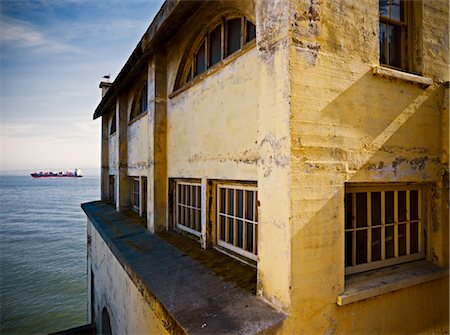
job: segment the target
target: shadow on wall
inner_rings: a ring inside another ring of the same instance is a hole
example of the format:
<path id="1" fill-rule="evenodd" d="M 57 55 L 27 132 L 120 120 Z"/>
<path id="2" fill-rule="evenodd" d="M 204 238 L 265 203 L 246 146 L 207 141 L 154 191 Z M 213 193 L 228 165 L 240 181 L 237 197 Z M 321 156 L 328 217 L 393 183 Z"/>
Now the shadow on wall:
<path id="1" fill-rule="evenodd" d="M 295 124 L 301 129 L 292 129 L 298 138 L 293 138 L 291 143 L 302 143 L 298 148 L 293 147 L 292 168 L 292 298 L 292 317 L 285 326 L 297 328 L 301 323 L 303 331 L 330 332 L 366 331 L 381 332 L 391 329 L 410 332 L 437 327 L 448 318 L 448 284 L 443 280 L 392 293 L 342 307 L 336 306 L 336 297 L 344 291 L 344 182 L 398 182 L 402 181 L 433 182 L 432 213 L 433 220 L 441 221 L 441 210 L 439 206 L 439 195 L 447 196 L 448 185 L 439 190 L 437 186 L 441 179 L 440 144 L 440 117 L 444 91 L 443 87 L 431 86 L 425 89 L 412 84 L 374 76 L 369 71 L 321 110 L 316 112 L 301 112 L 293 117 L 302 120 Z M 441 226 L 435 233 L 442 235 L 446 228 Z"/>

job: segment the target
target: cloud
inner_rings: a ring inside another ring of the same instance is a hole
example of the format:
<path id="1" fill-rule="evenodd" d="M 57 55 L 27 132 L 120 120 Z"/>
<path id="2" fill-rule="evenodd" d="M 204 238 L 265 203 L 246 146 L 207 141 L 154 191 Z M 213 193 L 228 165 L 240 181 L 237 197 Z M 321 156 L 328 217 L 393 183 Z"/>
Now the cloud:
<path id="1" fill-rule="evenodd" d="M 10 18 L 3 15 L 0 18 L 0 31 L 3 31 L 0 35 L 0 44 L 5 46 L 8 48 L 24 48 L 31 49 L 35 51 L 44 51 L 48 53 L 57 53 L 62 52 L 75 51 L 76 49 L 72 46 L 47 36 L 32 25 L 24 21 Z"/>

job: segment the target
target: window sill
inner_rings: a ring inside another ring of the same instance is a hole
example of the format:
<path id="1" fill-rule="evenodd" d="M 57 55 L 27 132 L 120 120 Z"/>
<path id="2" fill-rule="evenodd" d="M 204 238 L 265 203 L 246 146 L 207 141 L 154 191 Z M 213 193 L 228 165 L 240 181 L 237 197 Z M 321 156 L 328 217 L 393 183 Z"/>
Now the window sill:
<path id="1" fill-rule="evenodd" d="M 148 111 L 144 111 L 146 112 L 141 113 L 128 122 L 128 126 L 129 126 L 142 118 L 146 115 L 147 115 Z"/>
<path id="2" fill-rule="evenodd" d="M 373 66 L 372 71 L 373 75 L 378 75 L 384 77 L 398 79 L 404 81 L 422 85 L 429 86 L 433 85 L 433 80 L 430 78 L 405 72 L 390 68 L 382 66 Z"/>
<path id="3" fill-rule="evenodd" d="M 425 260 L 417 261 L 357 274 L 346 276 L 345 292 L 337 297 L 337 305 L 342 306 L 355 302 L 398 290 L 404 288 L 424 283 L 448 276 L 448 269 L 441 268 Z"/>

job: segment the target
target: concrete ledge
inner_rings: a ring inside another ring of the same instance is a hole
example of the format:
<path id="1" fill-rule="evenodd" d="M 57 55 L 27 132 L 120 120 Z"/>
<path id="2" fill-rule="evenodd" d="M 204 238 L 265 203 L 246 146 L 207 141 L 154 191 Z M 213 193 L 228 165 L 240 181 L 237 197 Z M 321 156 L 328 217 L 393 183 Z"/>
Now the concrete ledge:
<path id="1" fill-rule="evenodd" d="M 372 66 L 372 73 L 375 75 L 402 80 L 408 82 L 414 83 L 427 86 L 431 86 L 433 84 L 433 80 L 430 78 L 417 75 L 401 71 L 386 67 L 380 66 Z"/>
<path id="2" fill-rule="evenodd" d="M 448 277 L 448 269 L 441 268 L 425 260 L 417 261 L 358 274 L 351 275 L 346 277 L 345 292 L 337 297 L 337 304 L 341 306 L 398 290 L 404 288 L 424 283 L 441 278 Z"/>
<path id="3" fill-rule="evenodd" d="M 170 334 L 258 334 L 278 327 L 286 316 L 265 303 L 254 295 L 217 275 L 209 269 L 171 244 L 155 235 L 151 234 L 143 227 L 105 203 L 100 201 L 82 204 L 82 208 L 91 222 L 135 285 L 142 293 L 143 297 L 162 322 Z"/>

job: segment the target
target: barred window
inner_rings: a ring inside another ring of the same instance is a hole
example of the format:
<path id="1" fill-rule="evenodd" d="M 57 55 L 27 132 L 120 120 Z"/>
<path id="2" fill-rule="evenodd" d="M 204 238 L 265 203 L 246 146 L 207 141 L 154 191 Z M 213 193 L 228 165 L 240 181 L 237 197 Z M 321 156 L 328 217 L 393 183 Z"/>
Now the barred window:
<path id="1" fill-rule="evenodd" d="M 256 39 L 256 27 L 252 22 L 242 15 L 232 15 L 230 16 L 221 18 L 220 20 L 215 21 L 202 37 L 195 43 L 193 43 L 194 49 L 191 55 L 186 54 L 186 61 L 181 64 L 179 68 L 175 85 L 175 90 L 187 83 L 197 76 L 205 72 L 210 68 L 222 61 L 232 54 L 240 50 L 247 44 Z"/>
<path id="2" fill-rule="evenodd" d="M 423 244 L 422 201 L 421 186 L 400 185 L 360 186 L 348 185 L 346 189 L 345 202 L 345 256 L 346 274 L 355 273 L 418 259 L 424 257 Z"/>
<path id="3" fill-rule="evenodd" d="M 257 224 L 258 220 L 257 213 L 257 187 L 229 184 L 218 184 L 217 189 L 217 244 L 222 247 L 251 259 L 257 260 Z"/>
<path id="4" fill-rule="evenodd" d="M 202 202 L 201 191 L 201 184 L 196 182 L 181 181 L 177 181 L 175 186 L 176 190 L 175 199 L 175 219 L 176 227 L 180 229 L 188 232 L 196 236 L 200 236 L 202 231 L 201 226 L 201 213 L 202 215 L 201 206 Z"/>

